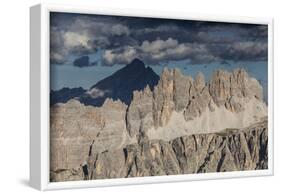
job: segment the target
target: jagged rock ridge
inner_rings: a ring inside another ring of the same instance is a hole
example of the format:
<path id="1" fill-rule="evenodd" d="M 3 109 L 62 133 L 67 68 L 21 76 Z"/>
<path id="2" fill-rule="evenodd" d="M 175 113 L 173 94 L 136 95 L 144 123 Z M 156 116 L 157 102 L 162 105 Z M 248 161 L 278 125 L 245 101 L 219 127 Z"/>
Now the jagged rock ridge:
<path id="1" fill-rule="evenodd" d="M 243 130 L 235 129 L 227 129 L 216 133 L 206 134 L 198 134 L 180 137 L 168 142 L 161 140 L 149 140 L 143 137 L 138 143 L 129 145 L 122 149 L 112 150 L 107 151 L 94 155 L 90 155 L 87 160 L 87 164 L 89 172 L 89 179 L 120 178 L 147 176 L 154 176 L 197 173 L 216 172 L 233 171 L 250 170 L 267 169 L 268 165 L 268 158 L 267 120 L 263 121 Z M 59 181 L 82 180 L 85 178 L 81 167 L 74 169 L 51 171 L 51 181 Z"/>
<path id="2" fill-rule="evenodd" d="M 220 70 L 216 71 L 209 83 L 206 83 L 203 74 L 199 73 L 194 80 L 189 76 L 185 76 L 177 69 L 169 70 L 165 68 L 160 78 L 159 83 L 155 86 L 152 92 L 148 87 L 144 90 L 134 92 L 132 102 L 128 108 L 127 121 L 127 127 L 128 131 L 131 136 L 138 134 L 140 130 L 147 130 L 153 127 L 156 129 L 165 126 L 170 121 L 171 115 L 175 112 L 181 112 L 184 116 L 185 121 L 193 120 L 199 117 L 206 111 L 213 112 L 218 108 L 222 108 L 234 113 L 244 112 L 246 105 L 251 101 L 257 102 L 257 107 L 256 113 L 262 111 L 261 118 L 266 114 L 266 106 L 262 101 L 263 91 L 261 86 L 256 79 L 250 77 L 244 69 L 237 69 L 230 73 Z M 250 115 L 254 117 L 258 115 Z"/>

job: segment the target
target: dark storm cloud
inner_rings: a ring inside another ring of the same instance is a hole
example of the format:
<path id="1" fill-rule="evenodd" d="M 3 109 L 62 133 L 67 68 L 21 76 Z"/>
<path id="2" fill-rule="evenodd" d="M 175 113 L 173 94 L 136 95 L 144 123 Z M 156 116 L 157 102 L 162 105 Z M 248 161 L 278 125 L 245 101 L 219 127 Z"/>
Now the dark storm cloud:
<path id="1" fill-rule="evenodd" d="M 90 59 L 89 56 L 84 56 L 80 57 L 74 60 L 73 63 L 74 66 L 82 68 L 83 67 L 87 67 L 94 66 L 98 65 L 98 62 L 97 61 L 91 62 L 90 63 Z"/>
<path id="2" fill-rule="evenodd" d="M 68 55 L 76 55 L 78 56 L 92 54 L 96 53 L 99 49 L 104 49 L 109 48 L 120 47 L 124 46 L 124 42 L 132 44 L 135 40 L 129 37 L 130 32 L 127 26 L 122 24 L 115 20 L 111 17 L 96 17 L 84 15 L 80 15 L 57 13 L 51 13 L 51 33 L 50 31 L 51 38 L 50 44 L 51 50 L 51 61 L 55 61 L 58 63 L 68 61 L 66 60 L 62 60 L 63 58 L 67 58 Z"/>
<path id="3" fill-rule="evenodd" d="M 229 44 L 220 44 L 210 45 L 209 48 L 210 52 L 214 55 L 218 56 L 220 59 L 238 61 L 263 61 L 267 60 L 267 50 L 268 52 L 267 42 L 266 42 L 244 41 L 242 42 L 236 42 Z"/>
<path id="4" fill-rule="evenodd" d="M 73 64 L 75 65 L 73 66 L 82 67 L 86 67 L 90 65 L 89 56 L 84 56 L 80 57 L 74 60 Z"/>
<path id="5" fill-rule="evenodd" d="M 55 13 L 51 13 L 51 62 L 58 63 L 65 63 L 69 55 L 80 56 L 84 55 L 95 54 L 98 50 L 102 50 L 102 64 L 106 65 L 123 64 L 129 63 L 133 58 L 137 57 L 149 64 L 157 64 L 180 60 L 189 60 L 191 64 L 206 64 L 214 62 L 220 62 L 228 60 L 239 61 L 256 61 L 267 60 L 267 26 L 263 25 L 242 24 L 190 21 L 163 19 L 140 18 L 107 16 Z"/>

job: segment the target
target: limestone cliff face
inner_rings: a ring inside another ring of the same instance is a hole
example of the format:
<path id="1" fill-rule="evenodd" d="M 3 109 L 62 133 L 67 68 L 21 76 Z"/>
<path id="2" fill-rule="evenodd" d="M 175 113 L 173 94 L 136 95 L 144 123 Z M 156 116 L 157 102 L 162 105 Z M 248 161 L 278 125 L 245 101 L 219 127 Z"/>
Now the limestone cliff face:
<path id="1" fill-rule="evenodd" d="M 242 106 L 243 101 L 246 102 L 251 98 L 255 98 L 262 101 L 263 91 L 261 86 L 256 79 L 249 77 L 248 73 L 243 69 L 237 69 L 230 73 L 221 70 L 217 71 L 213 76 L 210 82 L 209 89 L 211 97 L 212 96 L 215 103 L 220 106 L 224 106 L 229 110 L 238 112 L 243 109 L 243 104 Z"/>
<path id="2" fill-rule="evenodd" d="M 131 137 L 138 135 L 141 131 L 146 131 L 150 129 L 154 124 L 153 115 L 153 94 L 149 87 L 145 87 L 144 91 L 134 91 L 133 95 L 133 99 L 127 111 L 126 118 L 127 128 L 128 132 Z"/>
<path id="3" fill-rule="evenodd" d="M 89 144 L 99 131 L 103 128 L 105 121 L 102 117 L 99 109 L 94 107 L 88 107 L 82 106 L 78 101 L 74 100 L 70 100 L 65 104 L 57 104 L 51 108 L 50 117 L 50 159 L 51 157 L 50 164 L 51 169 L 64 169 L 78 167 L 81 161 L 80 156 L 83 155 L 87 155 Z"/>
<path id="4" fill-rule="evenodd" d="M 93 144 L 92 152 L 101 152 L 105 150 L 112 149 L 121 148 L 127 136 L 125 119 L 126 109 L 126 105 L 120 101 L 114 101 L 110 99 L 107 99 L 102 107 L 85 106 L 76 100 L 71 100 L 64 104 L 58 104 L 51 108 L 51 124 L 50 128 L 51 142 L 51 164 L 50 166 L 52 170 L 61 169 L 74 168 L 80 165 L 85 159 L 89 152 L 89 146 Z"/>
<path id="5" fill-rule="evenodd" d="M 214 73 L 210 81 L 206 82 L 203 74 L 199 73 L 195 78 L 183 75 L 178 69 L 169 70 L 165 67 L 158 83 L 153 89 L 149 85 L 140 91 L 134 90 L 132 100 L 128 105 L 119 100 L 115 101 L 109 98 L 105 100 L 102 106 L 98 107 L 85 105 L 74 99 L 64 104 L 60 103 L 51 106 L 50 120 L 51 150 L 50 157 L 51 181 L 83 180 L 83 174 L 79 165 L 87 163 L 87 168 L 92 174 L 92 179 L 142 176 L 208 172 L 220 172 L 225 171 L 262 169 L 267 168 L 267 122 L 262 120 L 267 117 L 267 107 L 262 98 L 263 94 L 262 88 L 256 79 L 249 76 L 245 70 L 240 69 L 230 72 L 219 70 Z"/>
<path id="6" fill-rule="evenodd" d="M 194 80 L 189 76 L 185 76 L 177 69 L 170 70 L 165 67 L 158 83 L 152 91 L 147 87 L 146 90 L 134 92 L 133 99 L 130 105 L 126 116 L 127 128 L 131 137 L 138 133 L 141 128 L 146 130 L 150 128 L 159 129 L 157 128 L 165 127 L 169 122 L 173 113 L 176 112 L 182 113 L 186 122 L 200 118 L 203 113 L 213 112 L 215 116 L 218 111 L 214 112 L 216 110 L 224 110 L 228 112 L 240 114 L 249 114 L 251 118 L 248 118 L 249 123 L 253 123 L 254 118 L 260 118 L 267 115 L 266 104 L 262 101 L 263 91 L 261 86 L 256 79 L 249 76 L 245 70 L 241 69 L 237 69 L 230 73 L 226 71 L 219 70 L 214 73 L 212 78 L 209 82 L 205 82 L 204 74 L 198 73 Z M 254 107 L 248 108 L 254 111 L 248 112 L 247 113 L 246 106 L 254 102 L 257 108 Z M 239 127 L 243 126 L 235 126 Z"/>
<path id="7" fill-rule="evenodd" d="M 267 169 L 268 161 L 267 155 L 268 149 L 268 136 L 267 119 L 245 129 L 227 129 L 216 133 L 206 134 L 198 134 L 180 137 L 167 142 L 162 140 L 150 140 L 145 136 L 141 137 L 138 143 L 127 145 L 124 149 L 111 150 L 88 157 L 89 175 L 89 179 L 120 178 L 146 176 L 153 176 L 197 173 L 214 172 L 235 171 L 248 170 Z M 77 168 L 51 172 L 51 181 L 82 180 L 84 176 L 81 168 Z"/>

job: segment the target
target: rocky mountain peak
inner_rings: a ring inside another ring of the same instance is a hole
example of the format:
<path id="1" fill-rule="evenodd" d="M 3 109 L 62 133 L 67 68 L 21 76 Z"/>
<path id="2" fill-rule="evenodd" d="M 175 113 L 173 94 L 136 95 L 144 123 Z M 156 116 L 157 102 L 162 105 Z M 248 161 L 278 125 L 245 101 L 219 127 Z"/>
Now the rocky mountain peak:
<path id="1" fill-rule="evenodd" d="M 180 76 L 184 76 L 183 75 L 180 69 L 179 68 L 175 68 L 173 69 L 174 77 Z"/>
<path id="2" fill-rule="evenodd" d="M 133 62 L 128 63 L 130 64 L 125 65 L 125 67 L 121 69 L 121 72 L 119 69 L 120 74 L 130 73 L 134 75 L 136 71 L 137 72 L 145 72 L 145 70 L 146 68 L 144 63 L 140 60 L 136 58 L 131 61 Z"/>
<path id="3" fill-rule="evenodd" d="M 197 89 L 201 91 L 205 86 L 206 83 L 205 80 L 204 74 L 201 72 L 200 72 L 196 75 L 195 80 L 195 84 L 194 82 L 196 89 Z"/>
<path id="4" fill-rule="evenodd" d="M 250 99 L 255 98 L 262 101 L 263 91 L 262 87 L 258 81 L 254 78 L 250 77 L 247 72 L 243 69 L 236 69 L 231 73 L 221 70 L 216 71 L 213 75 L 209 83 L 209 92 L 213 99 L 215 103 L 219 106 L 234 107 L 235 105 L 235 111 L 239 111 L 243 109 L 243 103 L 248 102 Z"/>
<path id="5" fill-rule="evenodd" d="M 134 65 L 143 67 L 146 65 L 142 62 L 144 61 L 139 60 L 141 59 L 135 58 L 131 61 L 132 62 L 126 65 L 129 66 L 134 66 Z"/>
<path id="6" fill-rule="evenodd" d="M 133 92 L 135 91 L 142 90 L 148 85 L 151 91 L 158 82 L 159 77 L 150 67 L 146 67 L 142 61 L 138 59 L 134 59 L 133 61 L 110 76 L 100 81 L 89 89 L 97 91 L 102 95 L 98 95 L 93 96 L 86 93 L 86 94 L 81 96 L 80 99 L 81 102 L 87 105 L 101 106 L 107 98 L 111 98 L 114 100 L 118 100 L 118 99 L 128 105 L 130 104 L 133 97 Z"/>

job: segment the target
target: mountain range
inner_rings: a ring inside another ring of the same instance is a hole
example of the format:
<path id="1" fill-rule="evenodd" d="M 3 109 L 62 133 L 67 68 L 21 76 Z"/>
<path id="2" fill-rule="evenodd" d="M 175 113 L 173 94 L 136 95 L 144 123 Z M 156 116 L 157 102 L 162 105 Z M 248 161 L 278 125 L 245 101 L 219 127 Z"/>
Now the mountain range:
<path id="1" fill-rule="evenodd" d="M 172 69 L 164 68 L 160 77 L 144 64 L 138 58 L 112 75 L 96 84 L 88 90 L 64 103 L 54 103 L 51 107 L 50 129 L 51 141 L 51 181 L 81 180 L 85 178 L 81 164 L 86 164 L 91 179 L 131 177 L 210 172 L 218 172 L 238 170 L 244 170 L 267 169 L 267 106 L 263 99 L 263 89 L 258 81 L 252 77 L 243 69 L 237 69 L 232 72 L 221 70 L 215 71 L 210 81 L 206 82 L 203 74 L 199 73 L 194 79 L 181 73 L 180 69 Z"/>

